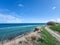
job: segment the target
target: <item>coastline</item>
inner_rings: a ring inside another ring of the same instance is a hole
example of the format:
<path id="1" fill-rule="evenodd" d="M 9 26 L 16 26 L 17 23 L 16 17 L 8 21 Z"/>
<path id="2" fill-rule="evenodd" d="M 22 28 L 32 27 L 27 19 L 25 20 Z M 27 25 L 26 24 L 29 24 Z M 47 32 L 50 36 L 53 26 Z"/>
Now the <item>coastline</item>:
<path id="1" fill-rule="evenodd" d="M 38 32 L 42 31 L 40 30 L 36 31 L 27 32 L 26 34 L 24 34 L 20 35 L 11 40 L 3 42 L 3 45 L 17 45 L 21 43 L 21 42 L 25 45 L 26 42 L 26 45 L 31 45 L 29 44 L 33 45 L 35 43 L 31 43 L 32 41 L 31 37 L 34 38 L 32 37 L 36 37 L 38 41 L 38 38 L 41 38 L 40 34 Z M 36 27 L 39 28 L 41 27 Z M 38 44 L 37 42 L 36 44 Z"/>

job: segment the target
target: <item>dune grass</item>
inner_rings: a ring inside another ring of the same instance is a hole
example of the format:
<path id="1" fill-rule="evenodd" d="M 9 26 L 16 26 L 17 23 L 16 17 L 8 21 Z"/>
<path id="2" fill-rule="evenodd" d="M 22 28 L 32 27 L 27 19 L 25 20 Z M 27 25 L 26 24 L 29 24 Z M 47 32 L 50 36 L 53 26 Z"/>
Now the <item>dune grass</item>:
<path id="1" fill-rule="evenodd" d="M 55 31 L 58 31 L 60 34 L 60 25 L 56 25 L 54 26 L 50 26 L 50 30 L 51 29 Z"/>
<path id="2" fill-rule="evenodd" d="M 42 37 L 39 42 L 40 45 L 60 45 L 60 43 L 53 37 L 51 37 L 53 36 L 49 33 L 43 28 L 41 34 Z"/>

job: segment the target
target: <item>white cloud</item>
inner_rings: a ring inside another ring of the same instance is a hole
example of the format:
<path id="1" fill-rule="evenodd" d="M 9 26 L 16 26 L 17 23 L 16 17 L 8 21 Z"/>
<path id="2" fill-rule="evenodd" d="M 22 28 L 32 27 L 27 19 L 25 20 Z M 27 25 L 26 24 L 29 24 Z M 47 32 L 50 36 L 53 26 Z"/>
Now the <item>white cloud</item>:
<path id="1" fill-rule="evenodd" d="M 59 17 L 56 21 L 60 23 L 60 19 Z"/>
<path id="2" fill-rule="evenodd" d="M 25 5 L 21 4 L 18 4 L 19 7 L 23 7 Z"/>
<path id="3" fill-rule="evenodd" d="M 53 6 L 52 9 L 55 10 L 56 8 L 56 6 Z"/>
<path id="4" fill-rule="evenodd" d="M 58 18 L 54 19 L 47 20 L 44 22 L 52 21 L 60 23 L 60 18 Z"/>
<path id="5" fill-rule="evenodd" d="M 22 21 L 23 20 L 19 18 L 12 15 L 8 15 L 0 14 L 0 23 L 21 23 Z"/>

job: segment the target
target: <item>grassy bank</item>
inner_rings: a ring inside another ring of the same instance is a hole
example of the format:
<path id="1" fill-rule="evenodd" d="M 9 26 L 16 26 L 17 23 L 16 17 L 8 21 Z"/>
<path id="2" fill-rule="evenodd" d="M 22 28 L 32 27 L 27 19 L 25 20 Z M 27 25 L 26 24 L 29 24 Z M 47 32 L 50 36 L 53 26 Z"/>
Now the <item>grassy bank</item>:
<path id="1" fill-rule="evenodd" d="M 50 26 L 50 30 L 51 28 L 52 30 L 60 32 L 60 25 L 53 25 L 55 26 Z"/>
<path id="2" fill-rule="evenodd" d="M 40 44 L 41 45 L 60 45 L 58 41 L 53 37 L 52 37 L 50 33 L 48 33 L 43 27 L 42 29 L 42 33 L 41 31 L 42 40 L 41 38 L 39 42 Z"/>

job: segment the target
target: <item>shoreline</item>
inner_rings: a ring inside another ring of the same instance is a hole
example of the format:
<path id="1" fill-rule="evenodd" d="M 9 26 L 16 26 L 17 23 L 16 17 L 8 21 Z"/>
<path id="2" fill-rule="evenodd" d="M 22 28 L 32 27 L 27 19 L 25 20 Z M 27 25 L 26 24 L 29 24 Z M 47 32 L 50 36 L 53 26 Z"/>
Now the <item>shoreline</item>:
<path id="1" fill-rule="evenodd" d="M 31 38 L 31 36 L 35 35 L 36 37 L 38 34 L 37 32 L 39 31 L 34 32 L 34 30 L 29 32 L 28 32 L 24 34 L 20 35 L 16 37 L 11 40 L 7 40 L 3 42 L 3 45 L 12 45 L 16 43 L 17 45 L 19 41 L 28 40 L 25 38 L 29 37 L 27 38 Z M 38 36 L 39 37 L 41 35 Z M 40 27 L 39 26 L 39 28 L 40 28 Z"/>
<path id="2" fill-rule="evenodd" d="M 0 36 L 0 42 L 5 40 L 10 40 L 20 35 L 25 35 L 26 33 L 33 31 L 34 28 L 38 26 L 33 26 L 33 27 L 27 27 L 26 28 L 24 27 L 24 28 L 17 28 L 15 29 L 15 27 L 12 30 L 8 28 L 5 29 L 3 28 L 3 30 L 1 29 L 1 32 L 0 33 L 1 33 L 1 36 Z M 8 30 L 11 30 L 10 32 Z M 32 28 L 30 29 L 30 28 Z M 20 31 L 20 30 L 22 30 Z M 5 31 L 6 30 L 6 31 Z M 13 31 L 12 30 L 13 30 Z M 18 30 L 18 31 L 17 31 Z M 2 33 L 1 33 L 2 32 Z"/>
<path id="3" fill-rule="evenodd" d="M 29 31 L 27 32 L 22 34 L 11 39 L 7 39 L 2 41 L 0 41 L 0 43 L 3 42 L 8 42 L 18 38 L 20 38 L 24 36 L 29 34 L 30 33 L 34 31 Z"/>

